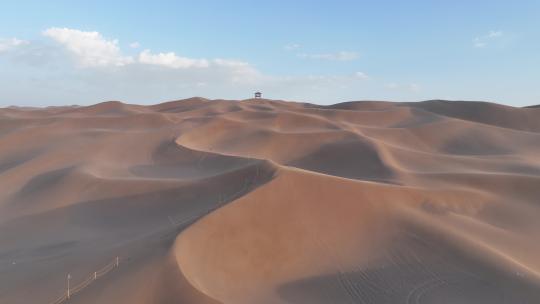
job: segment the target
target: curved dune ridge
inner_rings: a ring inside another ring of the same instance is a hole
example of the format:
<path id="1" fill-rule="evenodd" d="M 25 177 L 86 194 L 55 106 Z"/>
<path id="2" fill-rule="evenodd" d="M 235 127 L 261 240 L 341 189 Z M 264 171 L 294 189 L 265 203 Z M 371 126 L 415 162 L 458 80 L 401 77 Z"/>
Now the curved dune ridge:
<path id="1" fill-rule="evenodd" d="M 193 98 L 147 106 L 108 102 L 86 107 L 0 108 L 0 303 L 49 303 L 64 293 L 67 272 L 76 284 L 118 255 L 120 266 L 69 299 L 74 303 L 299 303 L 496 303 L 540 303 L 540 205 L 540 109 L 511 107 L 481 102 L 428 101 L 415 103 L 397 103 L 377 101 L 349 102 L 327 106 L 262 99 L 235 101 Z"/>

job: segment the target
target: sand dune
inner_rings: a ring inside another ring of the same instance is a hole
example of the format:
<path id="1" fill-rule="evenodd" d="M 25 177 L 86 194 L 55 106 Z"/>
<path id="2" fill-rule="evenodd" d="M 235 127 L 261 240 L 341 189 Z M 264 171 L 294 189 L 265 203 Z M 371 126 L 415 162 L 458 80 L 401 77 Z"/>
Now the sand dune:
<path id="1" fill-rule="evenodd" d="M 518 108 L 483 102 L 428 101 L 416 103 L 397 103 L 377 101 L 349 102 L 326 106 L 261 99 L 238 101 L 193 98 L 149 106 L 131 105 L 113 101 L 86 107 L 59 107 L 38 109 L 12 108 L 0 109 L 0 290 L 0 303 L 50 303 L 64 292 L 68 272 L 76 283 L 118 256 L 121 265 L 69 299 L 74 303 L 235 303 L 407 303 L 540 303 L 540 204 L 540 109 Z"/>

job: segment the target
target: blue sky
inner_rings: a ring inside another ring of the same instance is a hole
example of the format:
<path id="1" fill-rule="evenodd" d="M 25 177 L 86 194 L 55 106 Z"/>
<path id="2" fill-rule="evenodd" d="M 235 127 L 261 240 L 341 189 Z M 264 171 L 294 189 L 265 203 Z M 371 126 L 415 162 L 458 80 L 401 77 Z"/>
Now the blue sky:
<path id="1" fill-rule="evenodd" d="M 114 99 L 132 103 L 151 103 L 193 96 L 238 99 L 249 98 L 254 90 L 261 90 L 265 97 L 327 104 L 351 100 L 375 99 L 416 101 L 435 98 L 491 101 L 518 106 L 540 103 L 540 1 L 519 1 L 519 5 L 506 1 L 300 1 L 128 1 L 8 1 L 0 4 L 0 105 L 39 105 L 88 104 Z"/>

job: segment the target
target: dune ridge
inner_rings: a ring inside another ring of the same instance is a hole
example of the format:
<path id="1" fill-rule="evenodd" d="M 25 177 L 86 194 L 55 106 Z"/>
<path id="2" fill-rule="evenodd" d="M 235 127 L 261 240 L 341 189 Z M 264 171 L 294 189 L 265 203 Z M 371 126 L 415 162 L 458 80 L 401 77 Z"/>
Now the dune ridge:
<path id="1" fill-rule="evenodd" d="M 540 147 L 540 113 L 538 108 L 517 108 L 489 103 L 433 100 L 415 103 L 372 101 L 349 102 L 326 106 L 264 99 L 212 100 L 197 97 L 149 106 L 131 105 L 113 101 L 90 106 L 35 109 L 0 109 L 0 245 L 0 303 L 46 302 L 63 289 L 65 273 L 83 274 L 116 254 L 126 259 L 126 266 L 72 298 L 74 303 L 300 303 L 535 303 L 540 302 L 539 213 Z M 194 218 L 193 224 L 180 227 L 171 224 L 170 218 L 177 220 Z M 35 292 L 24 294 L 22 286 L 35 286 Z"/>

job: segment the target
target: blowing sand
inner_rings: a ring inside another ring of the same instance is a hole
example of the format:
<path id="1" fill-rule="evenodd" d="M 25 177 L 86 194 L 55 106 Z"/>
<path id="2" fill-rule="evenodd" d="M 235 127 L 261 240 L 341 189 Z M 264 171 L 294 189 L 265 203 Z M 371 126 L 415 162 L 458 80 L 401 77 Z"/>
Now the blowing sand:
<path id="1" fill-rule="evenodd" d="M 121 264 L 70 298 L 69 303 L 188 303 L 235 304 L 398 303 L 409 304 L 482 303 L 540 303 L 540 108 L 517 108 L 482 102 L 427 101 L 418 103 L 354 102 L 325 106 L 259 99 L 234 101 L 195 98 L 147 106 L 108 102 L 86 107 L 28 109 L 0 108 L 0 303 L 50 303 L 65 292 L 68 272 L 74 285 L 118 256 Z"/>

